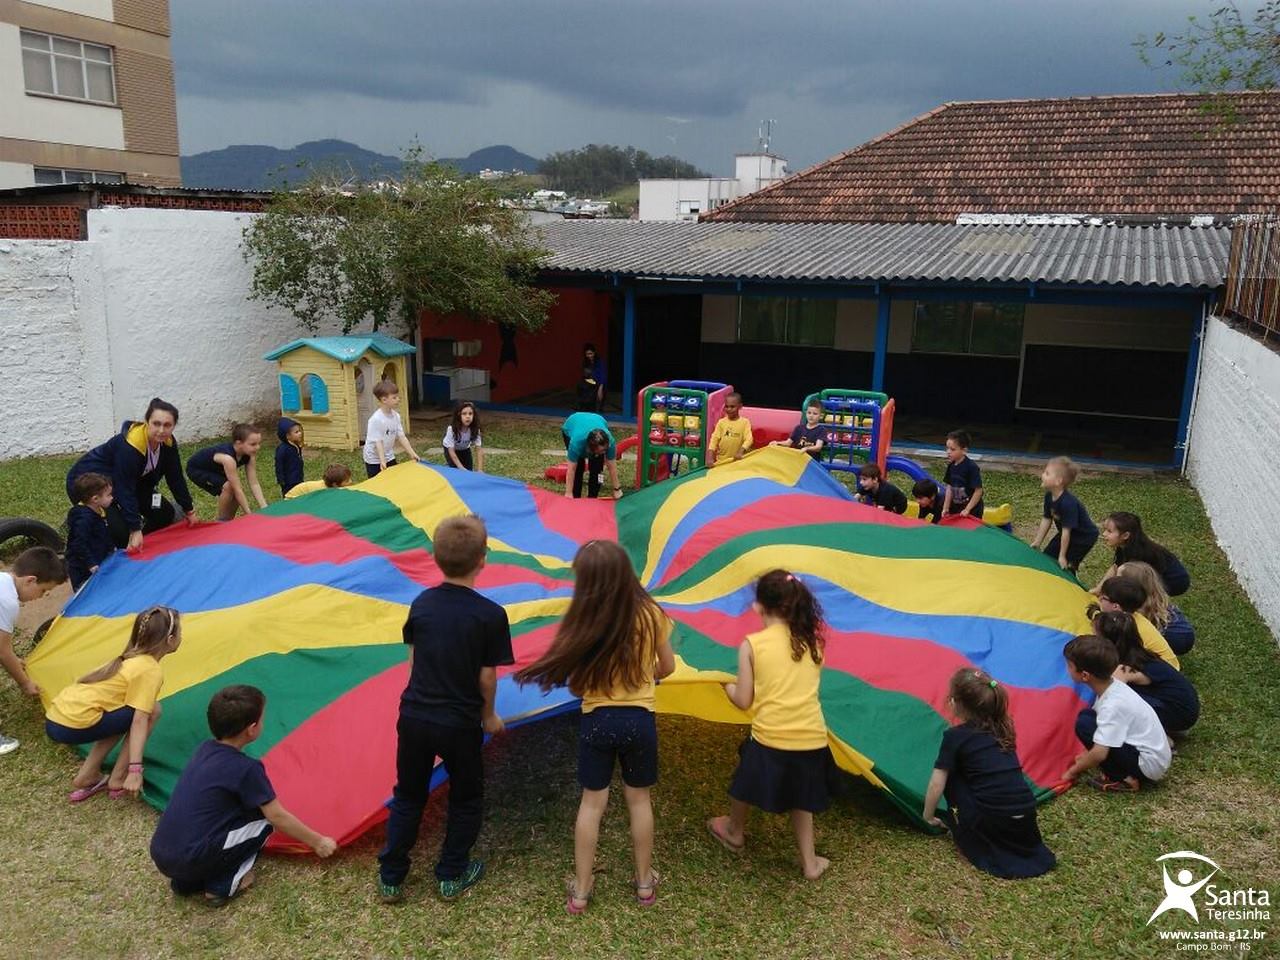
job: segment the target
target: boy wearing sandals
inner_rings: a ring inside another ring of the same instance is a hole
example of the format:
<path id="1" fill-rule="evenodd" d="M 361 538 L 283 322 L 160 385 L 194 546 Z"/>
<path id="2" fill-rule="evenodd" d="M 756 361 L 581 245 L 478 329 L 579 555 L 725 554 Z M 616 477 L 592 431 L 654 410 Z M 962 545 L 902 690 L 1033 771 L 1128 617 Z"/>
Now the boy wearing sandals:
<path id="1" fill-rule="evenodd" d="M 150 843 L 151 857 L 178 896 L 203 892 L 208 903 L 219 907 L 254 883 L 253 866 L 273 827 L 309 846 L 319 856 L 326 859 L 336 851 L 336 841 L 309 828 L 280 804 L 261 761 L 245 754 L 243 748 L 260 737 L 266 701 L 261 689 L 246 685 L 232 685 L 217 692 L 210 701 L 207 716 L 213 739 L 202 743 L 180 775 Z"/>
<path id="2" fill-rule="evenodd" d="M 1086 750 L 1077 756 L 1064 775 L 1064 780 L 1071 781 L 1099 766 L 1103 777 L 1094 784 L 1104 791 L 1137 792 L 1143 782 L 1150 784 L 1160 780 L 1168 771 L 1172 758 L 1170 742 L 1153 708 L 1125 683 L 1111 679 L 1118 665 L 1118 653 L 1110 640 L 1094 635 L 1083 635 L 1070 640 L 1063 649 L 1071 680 L 1088 686 L 1096 693 L 1093 708 L 1081 710 L 1074 731 Z"/>
<path id="3" fill-rule="evenodd" d="M 401 698 L 397 728 L 396 781 L 386 829 L 386 844 L 379 856 L 378 896 L 386 903 L 400 902 L 429 792 L 436 758 L 440 758 L 450 781 L 445 837 L 435 871 L 439 894 L 446 900 L 454 899 L 483 877 L 484 863 L 469 856 L 483 823 L 483 735 L 501 733 L 503 724 L 495 709 L 498 666 L 514 663 L 508 617 L 504 608 L 473 590 L 476 579 L 485 565 L 488 531 L 477 516 L 456 516 L 443 520 L 432 535 L 434 559 L 444 575 L 443 583 L 420 594 L 411 606 L 402 636 L 409 649 L 409 680 Z"/>

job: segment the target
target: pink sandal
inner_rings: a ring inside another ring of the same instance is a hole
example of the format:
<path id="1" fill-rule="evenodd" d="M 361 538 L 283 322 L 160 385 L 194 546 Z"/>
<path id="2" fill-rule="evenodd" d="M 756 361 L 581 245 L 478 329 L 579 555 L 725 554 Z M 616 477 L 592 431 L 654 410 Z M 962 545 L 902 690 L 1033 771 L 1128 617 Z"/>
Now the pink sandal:
<path id="1" fill-rule="evenodd" d="M 570 878 L 566 883 L 567 898 L 565 903 L 566 913 L 575 916 L 585 913 L 594 893 L 594 888 L 582 896 L 576 891 L 576 882 Z"/>
<path id="2" fill-rule="evenodd" d="M 88 787 L 84 787 L 75 789 L 68 794 L 68 801 L 71 803 L 80 803 L 102 792 L 108 788 L 109 777 L 104 775 L 96 783 Z"/>
<path id="3" fill-rule="evenodd" d="M 658 884 L 662 881 L 659 872 L 651 868 L 649 874 L 649 883 L 643 884 L 636 880 L 632 881 L 638 905 L 645 907 L 650 907 L 656 904 Z M 650 891 L 647 895 L 640 893 L 646 889 Z"/>

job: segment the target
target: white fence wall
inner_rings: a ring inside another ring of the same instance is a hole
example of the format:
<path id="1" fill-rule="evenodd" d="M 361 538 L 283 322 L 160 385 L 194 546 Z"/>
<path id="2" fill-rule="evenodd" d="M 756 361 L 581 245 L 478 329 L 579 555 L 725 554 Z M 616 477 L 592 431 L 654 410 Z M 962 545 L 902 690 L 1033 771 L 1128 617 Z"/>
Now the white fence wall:
<path id="1" fill-rule="evenodd" d="M 292 315 L 247 299 L 251 273 L 238 245 L 249 214 L 143 209 L 90 210 L 88 242 L 0 240 L 0 458 L 83 451 L 107 438 L 124 419 L 141 417 L 152 395 L 171 401 L 182 411 L 178 438 L 212 437 L 226 431 L 231 423 L 279 402 L 275 367 L 260 358 L 267 350 L 302 335 Z"/>
<path id="2" fill-rule="evenodd" d="M 1274 523 L 1260 490 L 1269 489 L 1280 472 L 1280 354 L 1214 317 L 1209 321 L 1203 349 L 1202 369 L 1188 452 L 1188 474 L 1201 495 L 1216 536 L 1247 593 L 1275 636 L 1280 637 L 1280 526 Z"/>

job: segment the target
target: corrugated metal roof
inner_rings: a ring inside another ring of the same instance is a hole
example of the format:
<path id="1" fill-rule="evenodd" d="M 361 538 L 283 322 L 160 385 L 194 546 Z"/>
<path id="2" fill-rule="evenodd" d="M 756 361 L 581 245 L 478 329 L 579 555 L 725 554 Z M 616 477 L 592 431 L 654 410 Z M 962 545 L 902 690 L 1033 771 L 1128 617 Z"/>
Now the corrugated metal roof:
<path id="1" fill-rule="evenodd" d="M 1009 225 L 907 224 L 583 221 L 567 220 L 538 227 L 551 256 L 541 265 L 545 271 L 689 279 L 794 282 L 1034 283 L 1209 289 L 1224 283 L 1230 244 L 1229 227 L 1074 223 Z"/>

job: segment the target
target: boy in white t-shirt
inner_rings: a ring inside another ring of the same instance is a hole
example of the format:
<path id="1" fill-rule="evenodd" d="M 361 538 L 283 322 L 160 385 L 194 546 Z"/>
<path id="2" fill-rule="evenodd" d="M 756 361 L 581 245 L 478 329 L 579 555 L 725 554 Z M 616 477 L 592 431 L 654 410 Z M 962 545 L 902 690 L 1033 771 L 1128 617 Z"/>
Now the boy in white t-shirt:
<path id="1" fill-rule="evenodd" d="M 398 388 L 392 380 L 382 380 L 372 390 L 379 403 L 379 409 L 372 414 L 367 424 L 365 445 L 363 449 L 363 457 L 368 477 L 372 478 L 382 471 L 395 464 L 395 447 L 400 445 L 414 461 L 418 459 L 404 431 L 401 418 L 397 410 L 400 400 Z"/>
<path id="2" fill-rule="evenodd" d="M 24 551 L 15 559 L 11 572 L 0 572 L 0 663 L 23 692 L 32 696 L 39 696 L 40 688 L 27 673 L 23 661 L 13 652 L 12 639 L 20 604 L 39 599 L 67 579 L 65 563 L 54 551 L 46 547 L 35 547 Z M 0 733 L 0 756 L 18 749 L 19 742 Z"/>
<path id="3" fill-rule="evenodd" d="M 1116 648 L 1109 640 L 1095 635 L 1074 637 L 1063 649 L 1072 681 L 1087 684 L 1096 694 L 1093 708 L 1081 711 L 1076 722 L 1076 735 L 1087 750 L 1076 757 L 1064 775 L 1065 780 L 1073 780 L 1094 767 L 1101 767 L 1103 778 L 1095 784 L 1105 791 L 1137 792 L 1142 782 L 1155 783 L 1167 773 L 1173 757 L 1170 743 L 1154 709 L 1125 683 L 1111 678 L 1119 662 Z"/>

